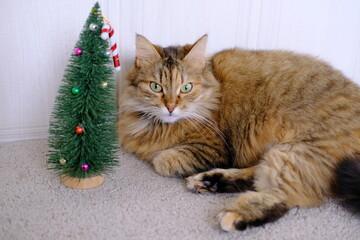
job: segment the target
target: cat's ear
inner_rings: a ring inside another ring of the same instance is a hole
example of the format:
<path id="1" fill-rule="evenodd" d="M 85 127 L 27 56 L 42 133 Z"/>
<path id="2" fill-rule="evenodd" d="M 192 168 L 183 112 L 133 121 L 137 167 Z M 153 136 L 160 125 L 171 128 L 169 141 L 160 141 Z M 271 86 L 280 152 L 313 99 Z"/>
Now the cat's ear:
<path id="1" fill-rule="evenodd" d="M 147 65 L 156 61 L 160 60 L 161 58 L 159 54 L 156 50 L 155 48 L 150 41 L 143 36 L 138 34 L 136 36 L 136 65 L 137 67 L 141 67 Z"/>
<path id="2" fill-rule="evenodd" d="M 205 35 L 199 39 L 193 46 L 189 52 L 184 59 L 185 61 L 190 63 L 193 66 L 197 68 L 201 68 L 201 69 L 205 67 L 205 53 L 208 36 L 206 35 Z"/>

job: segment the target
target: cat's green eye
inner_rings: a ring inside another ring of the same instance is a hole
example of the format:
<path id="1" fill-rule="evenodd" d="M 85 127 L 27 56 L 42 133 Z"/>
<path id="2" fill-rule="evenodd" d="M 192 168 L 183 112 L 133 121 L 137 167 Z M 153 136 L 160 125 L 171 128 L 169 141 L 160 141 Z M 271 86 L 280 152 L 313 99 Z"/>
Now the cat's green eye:
<path id="1" fill-rule="evenodd" d="M 154 82 L 151 82 L 150 85 L 150 87 L 152 90 L 153 91 L 157 93 L 158 93 L 162 92 L 163 88 L 162 90 L 162 86 Z"/>
<path id="2" fill-rule="evenodd" d="M 188 84 L 183 85 L 180 90 L 181 93 L 188 93 L 192 90 L 193 86 L 191 83 L 186 83 Z"/>

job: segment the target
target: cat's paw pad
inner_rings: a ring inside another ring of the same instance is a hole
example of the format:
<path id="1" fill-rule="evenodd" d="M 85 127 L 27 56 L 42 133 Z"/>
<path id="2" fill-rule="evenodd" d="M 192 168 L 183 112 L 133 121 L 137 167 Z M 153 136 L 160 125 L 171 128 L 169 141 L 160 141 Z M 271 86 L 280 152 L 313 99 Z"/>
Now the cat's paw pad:
<path id="1" fill-rule="evenodd" d="M 217 182 L 213 182 L 205 178 L 206 174 L 207 173 L 199 173 L 201 174 L 194 175 L 187 178 L 187 188 L 192 191 L 198 193 L 213 193 L 217 192 Z"/>
<path id="2" fill-rule="evenodd" d="M 217 215 L 217 219 L 220 225 L 221 229 L 228 232 L 232 232 L 236 230 L 238 230 L 242 231 L 247 229 L 248 227 L 248 223 L 244 221 L 242 216 L 238 213 L 233 211 L 225 210 L 224 210 Z"/>

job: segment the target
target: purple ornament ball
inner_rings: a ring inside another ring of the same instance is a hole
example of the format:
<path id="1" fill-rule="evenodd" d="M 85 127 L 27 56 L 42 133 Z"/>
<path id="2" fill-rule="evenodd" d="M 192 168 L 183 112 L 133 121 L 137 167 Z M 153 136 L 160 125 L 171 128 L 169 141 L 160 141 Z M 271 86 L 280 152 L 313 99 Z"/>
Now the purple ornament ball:
<path id="1" fill-rule="evenodd" d="M 82 166 L 81 164 L 81 168 L 83 171 L 87 171 L 89 169 L 89 165 L 87 164 L 83 164 Z"/>
<path id="2" fill-rule="evenodd" d="M 75 48 L 74 51 L 75 55 L 81 55 L 82 54 L 82 50 L 79 48 Z"/>

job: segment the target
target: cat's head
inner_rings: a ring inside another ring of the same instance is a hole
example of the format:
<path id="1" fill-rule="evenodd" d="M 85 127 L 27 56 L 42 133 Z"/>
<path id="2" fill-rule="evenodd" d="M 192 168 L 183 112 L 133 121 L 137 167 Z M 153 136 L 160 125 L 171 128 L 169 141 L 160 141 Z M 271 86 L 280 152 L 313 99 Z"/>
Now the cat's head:
<path id="1" fill-rule="evenodd" d="M 206 63 L 205 56 L 205 52 L 207 39 L 206 35 L 199 39 L 195 44 L 182 46 L 163 48 L 153 44 L 143 36 L 137 34 L 136 39 L 136 57 L 134 65 L 127 76 L 126 97 L 123 103 L 123 110 L 135 112 L 142 117 L 165 123 L 174 123 L 182 119 L 196 119 L 200 120 L 209 117 L 212 111 L 217 108 L 219 99 L 219 83 L 213 76 Z"/>

